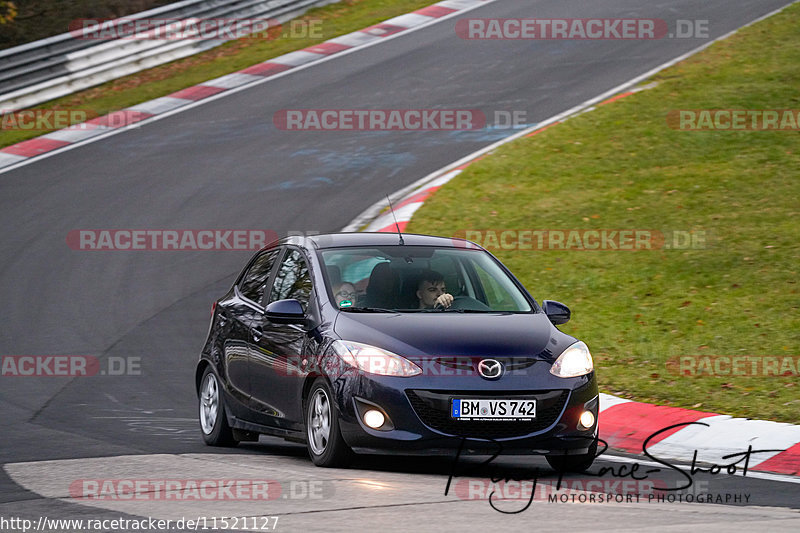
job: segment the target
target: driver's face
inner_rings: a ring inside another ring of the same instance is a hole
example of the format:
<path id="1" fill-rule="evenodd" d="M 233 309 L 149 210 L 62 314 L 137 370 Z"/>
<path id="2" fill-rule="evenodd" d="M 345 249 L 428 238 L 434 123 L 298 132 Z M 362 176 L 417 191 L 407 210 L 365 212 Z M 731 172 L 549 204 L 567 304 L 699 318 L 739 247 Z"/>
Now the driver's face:
<path id="1" fill-rule="evenodd" d="M 434 305 L 437 298 L 446 292 L 445 283 L 442 281 L 434 283 L 423 281 L 420 288 L 417 293 L 422 308 L 432 308 Z"/>

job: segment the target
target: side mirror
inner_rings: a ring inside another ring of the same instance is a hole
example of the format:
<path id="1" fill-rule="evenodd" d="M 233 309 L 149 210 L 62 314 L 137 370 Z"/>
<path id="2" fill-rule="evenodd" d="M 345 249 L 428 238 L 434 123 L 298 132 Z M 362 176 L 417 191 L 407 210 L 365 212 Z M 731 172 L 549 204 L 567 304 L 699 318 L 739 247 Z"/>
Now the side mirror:
<path id="1" fill-rule="evenodd" d="M 265 314 L 266 318 L 270 321 L 277 324 L 302 324 L 305 320 L 305 314 L 301 304 L 297 299 L 286 299 L 272 302 L 266 307 Z"/>
<path id="2" fill-rule="evenodd" d="M 550 300 L 544 300 L 542 306 L 543 310 L 553 325 L 558 325 L 566 323 L 570 320 L 571 313 L 568 307 L 562 303 Z"/>

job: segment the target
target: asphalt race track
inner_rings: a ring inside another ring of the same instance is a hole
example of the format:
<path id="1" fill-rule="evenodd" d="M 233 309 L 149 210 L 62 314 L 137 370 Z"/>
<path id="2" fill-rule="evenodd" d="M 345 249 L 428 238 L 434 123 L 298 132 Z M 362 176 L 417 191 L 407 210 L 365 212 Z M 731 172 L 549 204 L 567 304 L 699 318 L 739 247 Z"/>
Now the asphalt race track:
<path id="1" fill-rule="evenodd" d="M 140 372 L 79 378 L 1 376 L 0 517 L 73 518 L 240 516 L 279 516 L 278 531 L 340 531 L 380 527 L 385 531 L 461 531 L 498 526 L 504 529 L 570 525 L 579 529 L 683 531 L 690 527 L 736 531 L 800 530 L 800 485 L 795 477 L 696 476 L 708 493 L 749 494 L 748 500 L 727 505 L 675 503 L 535 504 L 519 514 L 499 514 L 485 501 L 466 501 L 444 491 L 451 465 L 433 459 L 366 458 L 349 471 L 313 468 L 302 446 L 268 438 L 230 450 L 205 447 L 197 424 L 193 371 L 208 325 L 211 302 L 225 291 L 252 252 L 242 251 L 90 251 L 70 249 L 65 236 L 76 229 L 266 229 L 277 233 L 338 231 L 378 199 L 512 132 L 497 128 L 460 132 L 286 132 L 273 126 L 273 113 L 283 109 L 391 109 L 416 108 L 481 109 L 491 121 L 494 111 L 525 111 L 528 126 L 575 106 L 706 42 L 706 38 L 590 41 L 465 41 L 455 34 L 456 17 L 130 130 L 0 174 L 0 292 L 3 301 L 0 355 L 85 355 L 97 357 L 106 370 L 109 362 L 140 362 Z M 718 37 L 788 3 L 784 0 L 611 0 L 600 2 L 569 0 L 500 0 L 470 12 L 469 17 L 589 18 L 610 17 L 708 20 L 709 38 Z M 153 479 L 250 478 L 256 476 L 284 483 L 276 501 L 107 501 L 76 503 L 69 486 L 77 479 Z M 547 468 L 540 458 L 505 458 L 497 461 L 509 476 Z M 594 468 L 621 464 L 619 460 L 599 460 Z M 663 478 L 672 484 L 682 477 L 674 470 Z"/>

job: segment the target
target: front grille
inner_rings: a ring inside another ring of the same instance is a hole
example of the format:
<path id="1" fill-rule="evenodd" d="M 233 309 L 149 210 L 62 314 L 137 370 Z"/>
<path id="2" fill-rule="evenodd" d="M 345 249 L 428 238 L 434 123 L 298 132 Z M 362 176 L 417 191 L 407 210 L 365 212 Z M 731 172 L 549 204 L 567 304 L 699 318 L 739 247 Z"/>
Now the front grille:
<path id="1" fill-rule="evenodd" d="M 433 360 L 440 365 L 457 370 L 460 373 L 465 373 L 469 375 L 478 375 L 478 363 L 488 358 L 483 356 L 477 357 L 465 357 L 438 357 Z M 528 357 L 489 357 L 502 363 L 504 373 L 519 372 L 533 366 L 539 359 Z"/>
<path id="2" fill-rule="evenodd" d="M 446 391 L 406 390 L 407 395 L 416 413 L 425 425 L 448 435 L 490 439 L 512 438 L 544 430 L 553 424 L 561 414 L 569 396 L 569 390 L 532 391 L 528 393 L 489 391 Z M 496 399 L 537 398 L 537 418 L 530 421 L 483 421 L 459 420 L 451 417 L 451 398 L 480 398 L 482 397 Z"/>

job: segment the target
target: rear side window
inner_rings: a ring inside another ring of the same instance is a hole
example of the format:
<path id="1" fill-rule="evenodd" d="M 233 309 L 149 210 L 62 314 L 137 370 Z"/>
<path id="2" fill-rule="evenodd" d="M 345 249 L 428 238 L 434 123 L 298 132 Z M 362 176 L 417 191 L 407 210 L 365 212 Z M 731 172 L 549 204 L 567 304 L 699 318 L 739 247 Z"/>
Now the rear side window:
<path id="1" fill-rule="evenodd" d="M 311 279 L 307 263 L 300 252 L 296 250 L 291 250 L 286 255 L 279 267 L 274 280 L 270 293 L 269 302 L 286 299 L 296 299 L 301 303 L 304 310 L 307 309 L 309 299 L 312 287 Z"/>
<path id="2" fill-rule="evenodd" d="M 243 278 L 239 285 L 239 292 L 246 298 L 254 302 L 261 304 L 263 300 L 264 290 L 273 266 L 278 255 L 278 250 L 270 250 L 260 255 L 253 263 Z"/>

